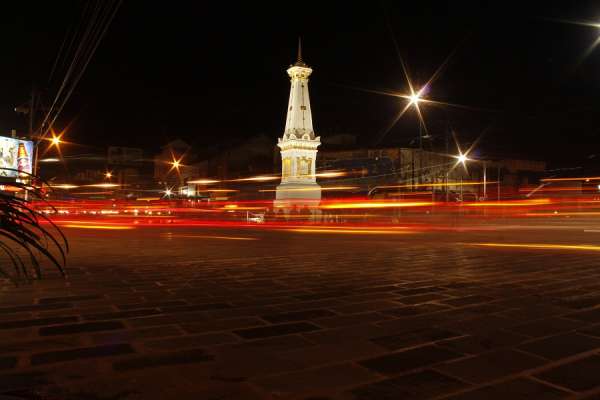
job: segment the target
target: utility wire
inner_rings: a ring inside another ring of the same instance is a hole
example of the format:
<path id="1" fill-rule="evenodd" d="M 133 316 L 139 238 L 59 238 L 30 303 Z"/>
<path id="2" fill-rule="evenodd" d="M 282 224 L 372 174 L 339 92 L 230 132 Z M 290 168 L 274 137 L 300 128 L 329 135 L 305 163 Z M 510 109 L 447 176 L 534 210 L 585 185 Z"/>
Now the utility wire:
<path id="1" fill-rule="evenodd" d="M 85 71 L 114 18 L 123 1 L 119 0 L 110 2 L 99 0 L 95 4 L 93 10 L 87 4 L 82 14 L 82 22 L 85 21 L 87 14 L 89 14 L 89 21 L 84 31 L 80 34 L 82 23 L 80 23 L 74 32 L 69 45 L 65 52 L 62 51 L 66 41 L 63 42 L 51 74 L 51 79 L 54 74 L 60 57 L 62 52 L 65 59 L 69 56 L 78 36 L 80 36 L 78 45 L 72 55 L 72 59 L 54 99 L 40 126 L 40 138 L 44 138 L 52 128 L 57 119 L 68 101 Z"/>
<path id="2" fill-rule="evenodd" d="M 85 62 L 77 75 L 63 101 L 50 123 L 48 129 L 51 129 L 73 92 L 84 73 L 102 39 L 105 35 L 119 7 L 123 0 L 119 0 L 116 6 L 109 15 L 109 12 L 104 16 L 103 20 L 97 28 L 98 32 L 95 33 L 97 37 Z"/>

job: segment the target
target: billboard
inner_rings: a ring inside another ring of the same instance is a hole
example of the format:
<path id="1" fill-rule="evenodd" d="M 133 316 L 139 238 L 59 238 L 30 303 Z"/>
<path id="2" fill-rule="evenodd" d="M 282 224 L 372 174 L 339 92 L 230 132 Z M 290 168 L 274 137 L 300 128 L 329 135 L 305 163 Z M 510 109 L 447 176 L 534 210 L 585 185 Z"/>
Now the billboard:
<path id="1" fill-rule="evenodd" d="M 32 173 L 33 145 L 31 141 L 22 140 L 14 138 L 0 136 L 0 177 L 18 178 L 20 176 L 24 177 Z"/>

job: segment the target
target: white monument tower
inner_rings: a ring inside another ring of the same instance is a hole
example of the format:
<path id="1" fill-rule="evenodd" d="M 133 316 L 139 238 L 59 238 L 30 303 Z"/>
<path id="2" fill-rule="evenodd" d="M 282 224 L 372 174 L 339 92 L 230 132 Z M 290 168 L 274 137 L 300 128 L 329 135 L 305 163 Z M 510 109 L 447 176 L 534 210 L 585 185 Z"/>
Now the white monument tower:
<path id="1" fill-rule="evenodd" d="M 299 39 L 297 62 L 286 70 L 291 80 L 291 85 L 285 130 L 282 138 L 278 138 L 278 146 L 281 152 L 282 164 L 281 184 L 277 187 L 276 200 L 281 208 L 285 202 L 287 206 L 302 206 L 312 203 L 318 203 L 321 197 L 321 188 L 316 182 L 316 164 L 317 148 L 320 144 L 320 137 L 314 135 L 308 87 L 308 79 L 313 70 L 302 60 L 301 43 Z M 296 200 L 309 200 L 301 204 Z"/>

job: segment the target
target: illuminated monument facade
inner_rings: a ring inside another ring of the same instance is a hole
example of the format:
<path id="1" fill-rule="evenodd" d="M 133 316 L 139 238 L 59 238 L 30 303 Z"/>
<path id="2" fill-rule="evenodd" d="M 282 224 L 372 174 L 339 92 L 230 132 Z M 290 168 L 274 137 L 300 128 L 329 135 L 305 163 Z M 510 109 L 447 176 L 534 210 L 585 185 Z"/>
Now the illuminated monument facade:
<path id="1" fill-rule="evenodd" d="M 278 138 L 278 147 L 280 148 L 282 164 L 281 183 L 277 188 L 276 201 L 280 207 L 289 206 L 303 206 L 320 201 L 321 195 L 321 189 L 316 180 L 316 164 L 317 148 L 321 144 L 320 137 L 314 135 L 308 87 L 308 80 L 313 70 L 302 60 L 301 43 L 299 43 L 297 62 L 286 69 L 291 81 L 291 85 L 285 130 L 282 138 Z M 297 200 L 308 200 L 308 202 L 298 203 Z"/>

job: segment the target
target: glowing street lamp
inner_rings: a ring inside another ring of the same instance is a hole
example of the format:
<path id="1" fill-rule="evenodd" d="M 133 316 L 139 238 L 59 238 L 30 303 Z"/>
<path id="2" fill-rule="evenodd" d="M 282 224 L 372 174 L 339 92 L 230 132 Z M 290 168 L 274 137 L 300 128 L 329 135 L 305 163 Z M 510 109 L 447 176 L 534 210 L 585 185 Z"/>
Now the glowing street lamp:
<path id="1" fill-rule="evenodd" d="M 64 132 L 59 133 L 58 135 L 53 132 L 51 132 L 51 136 L 50 138 L 46 138 L 44 139 L 50 142 L 49 148 L 50 147 L 55 147 L 60 150 L 60 145 L 65 142 L 62 139 L 63 134 L 64 136 Z"/>
<path id="2" fill-rule="evenodd" d="M 412 92 L 407 98 L 409 100 L 409 104 L 410 106 L 414 106 L 418 108 L 418 103 L 422 101 L 421 94 L 422 89 L 416 92 Z"/>
<path id="3" fill-rule="evenodd" d="M 466 156 L 468 155 L 460 153 L 457 157 L 456 155 L 457 161 L 457 163 L 459 163 L 463 165 L 464 166 L 466 166 L 466 162 L 471 160 Z"/>
<path id="4" fill-rule="evenodd" d="M 166 188 L 164 192 L 164 196 L 166 197 L 170 197 L 172 194 L 172 189 L 170 188 Z"/>
<path id="5" fill-rule="evenodd" d="M 113 176 L 111 171 L 107 171 L 105 174 L 105 178 L 108 179 L 112 178 L 112 176 Z"/>

